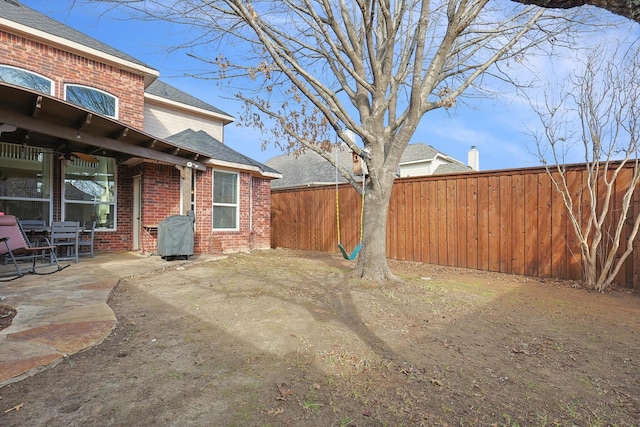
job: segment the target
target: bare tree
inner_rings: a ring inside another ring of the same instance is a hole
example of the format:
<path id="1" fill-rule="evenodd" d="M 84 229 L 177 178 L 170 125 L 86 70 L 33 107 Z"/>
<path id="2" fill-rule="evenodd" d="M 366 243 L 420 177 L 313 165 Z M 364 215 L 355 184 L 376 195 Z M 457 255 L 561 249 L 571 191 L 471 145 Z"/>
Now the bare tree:
<path id="1" fill-rule="evenodd" d="M 386 263 L 386 232 L 388 203 L 401 156 L 425 114 L 436 109 L 454 107 L 465 93 L 481 94 L 481 88 L 496 82 L 515 84 L 508 74 L 510 66 L 524 61 L 537 50 L 562 43 L 571 32 L 567 30 L 572 22 L 566 13 L 490 0 L 256 0 L 182 1 L 148 0 L 141 2 L 114 0 L 149 17 L 187 25 L 196 33 L 191 44 L 181 48 L 198 48 L 193 55 L 220 69 L 216 78 L 226 79 L 240 88 L 237 95 L 248 107 L 242 121 L 271 132 L 271 141 L 289 150 L 311 149 L 333 163 L 330 151 L 336 135 L 365 160 L 368 168 L 363 246 L 355 270 L 359 276 L 374 281 L 394 278 Z M 345 170 L 340 171 L 358 190 L 358 185 Z M 234 56 L 221 54 L 224 46 L 228 53 L 230 45 L 234 48 Z M 346 136 L 351 131 L 359 137 L 355 142 Z M 267 119 L 276 123 L 266 127 Z"/>
<path id="2" fill-rule="evenodd" d="M 640 62 L 638 49 L 626 51 L 624 55 L 606 55 L 606 49 L 598 48 L 586 58 L 583 70 L 570 78 L 558 101 L 551 101 L 548 94 L 544 106 L 534 106 L 545 131 L 534 135 L 540 157 L 557 191 L 561 194 L 568 217 L 579 244 L 585 285 L 602 292 L 612 284 L 624 263 L 633 250 L 633 243 L 640 227 L 640 211 L 633 212 L 634 195 L 640 180 L 639 146 L 640 140 Z M 570 185 L 570 172 L 565 164 L 566 156 L 580 148 L 585 161 L 584 179 L 578 191 Z M 616 192 L 621 188 L 624 196 L 614 205 Z"/>
<path id="3" fill-rule="evenodd" d="M 555 8 L 566 9 L 588 5 L 598 7 L 609 11 L 613 13 L 627 18 L 640 23 L 640 0 L 512 0 L 523 4 L 534 5 L 547 8 Z"/>

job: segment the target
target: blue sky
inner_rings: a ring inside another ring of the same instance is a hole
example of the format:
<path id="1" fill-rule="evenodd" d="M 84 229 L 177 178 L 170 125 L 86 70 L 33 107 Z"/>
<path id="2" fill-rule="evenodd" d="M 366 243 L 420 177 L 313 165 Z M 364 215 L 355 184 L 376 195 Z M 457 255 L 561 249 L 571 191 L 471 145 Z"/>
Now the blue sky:
<path id="1" fill-rule="evenodd" d="M 538 126 L 538 122 L 527 102 L 513 94 L 507 93 L 498 98 L 473 101 L 473 105 L 458 107 L 454 109 L 431 112 L 425 116 L 412 141 L 426 143 L 465 163 L 470 146 L 476 146 L 480 153 L 480 170 L 488 170 L 536 166 L 540 163 L 532 152 L 536 149 L 526 129 Z M 71 1 L 61 0 L 21 0 L 21 3 L 49 16 L 69 26 L 139 59 L 159 71 L 162 80 L 221 109 L 234 117 L 240 116 L 241 102 L 230 98 L 230 93 L 221 91 L 213 81 L 184 76 L 186 71 L 199 69 L 199 63 L 180 52 L 169 51 L 169 47 L 179 44 L 182 30 L 174 28 L 166 23 L 141 22 L 124 19 L 114 19 L 114 13 L 104 13 L 99 7 L 86 5 L 81 2 L 70 8 Z M 274 147 L 268 147 L 264 152 L 261 148 L 262 137 L 256 130 L 231 123 L 225 127 L 225 143 L 243 154 L 262 162 L 282 153 Z M 538 62 L 538 73 L 546 73 L 551 76 L 563 75 L 559 70 L 567 70 L 571 65 L 561 58 L 554 61 L 546 58 Z M 628 23 L 622 28 L 617 28 L 614 32 L 640 37 L 640 24 Z M 603 11 L 603 20 L 614 16 Z"/>

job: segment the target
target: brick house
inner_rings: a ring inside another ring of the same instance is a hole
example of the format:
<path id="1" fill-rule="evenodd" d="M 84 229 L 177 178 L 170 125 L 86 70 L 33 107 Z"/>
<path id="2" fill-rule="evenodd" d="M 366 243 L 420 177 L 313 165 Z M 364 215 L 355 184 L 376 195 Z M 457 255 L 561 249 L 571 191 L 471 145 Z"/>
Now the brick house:
<path id="1" fill-rule="evenodd" d="M 155 251 L 156 225 L 167 216 L 195 212 L 195 253 L 230 252 L 270 247 L 270 180 L 282 177 L 277 171 L 235 151 L 223 144 L 224 126 L 234 120 L 228 114 L 159 80 L 158 71 L 130 56 L 68 27 L 13 0 L 0 0 L 0 211 L 26 219 L 96 221 L 96 251 Z"/>

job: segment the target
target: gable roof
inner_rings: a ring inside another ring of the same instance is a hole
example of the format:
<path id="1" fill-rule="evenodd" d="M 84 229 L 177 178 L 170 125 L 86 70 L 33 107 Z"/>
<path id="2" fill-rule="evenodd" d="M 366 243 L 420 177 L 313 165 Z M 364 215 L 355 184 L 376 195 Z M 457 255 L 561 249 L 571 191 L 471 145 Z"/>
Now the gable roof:
<path id="1" fill-rule="evenodd" d="M 438 166 L 432 175 L 445 174 L 451 173 L 468 172 L 473 171 L 472 168 L 457 161 L 453 163 L 446 163 Z"/>
<path id="2" fill-rule="evenodd" d="M 160 80 L 156 80 L 145 89 L 145 96 L 150 95 L 170 103 L 178 103 L 190 107 L 212 113 L 221 118 L 222 118 L 225 123 L 231 123 L 234 119 L 232 116 L 221 110 L 195 97 L 172 86 Z"/>
<path id="3" fill-rule="evenodd" d="M 413 144 L 409 144 L 406 148 L 401 158 L 400 164 L 418 161 L 432 160 L 439 154 L 443 155 L 445 154 L 431 146 L 423 143 L 417 143 Z"/>
<path id="4" fill-rule="evenodd" d="M 84 53 L 85 55 L 100 56 L 113 62 L 117 62 L 129 69 L 135 70 L 139 73 L 147 75 L 147 83 L 158 76 L 159 72 L 138 59 L 97 40 L 26 6 L 15 0 L 0 0 L 0 28 L 6 27 L 29 38 L 41 39 L 49 45 L 62 45 L 75 51 Z"/>
<path id="5" fill-rule="evenodd" d="M 223 144 L 214 137 L 203 131 L 196 131 L 188 129 L 164 139 L 174 145 L 188 150 L 209 158 L 205 163 L 214 166 L 220 166 L 250 171 L 269 178 L 282 178 L 282 174 L 273 168 L 258 162 L 238 152 Z"/>
<path id="6" fill-rule="evenodd" d="M 400 166 L 405 165 L 430 161 L 440 158 L 448 162 L 447 163 L 439 165 L 433 173 L 433 175 L 450 173 L 467 172 L 474 170 L 460 161 L 429 145 L 422 143 L 415 143 L 408 145 L 400 161 Z"/>
<path id="7" fill-rule="evenodd" d="M 307 186 L 311 187 L 336 183 L 336 170 L 334 166 L 314 151 L 306 150 L 298 156 L 291 154 L 285 154 L 274 157 L 265 162 L 268 166 L 275 168 L 282 173 L 282 178 L 271 182 L 271 189 Z M 353 168 L 351 150 L 344 144 L 332 152 L 332 156 L 337 156 L 339 165 L 352 173 Z M 337 182 L 342 183 L 348 182 L 343 176 L 338 173 Z"/>

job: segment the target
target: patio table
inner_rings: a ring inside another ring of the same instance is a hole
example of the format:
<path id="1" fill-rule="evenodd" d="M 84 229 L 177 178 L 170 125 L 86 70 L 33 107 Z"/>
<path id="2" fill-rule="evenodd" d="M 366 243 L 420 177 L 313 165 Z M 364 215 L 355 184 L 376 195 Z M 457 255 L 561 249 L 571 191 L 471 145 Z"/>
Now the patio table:
<path id="1" fill-rule="evenodd" d="M 49 243 L 49 239 L 51 234 L 51 226 L 33 225 L 25 225 L 22 230 L 28 235 L 30 242 L 38 242 L 43 236 Z M 85 226 L 79 226 L 78 231 L 78 239 L 85 231 Z"/>

